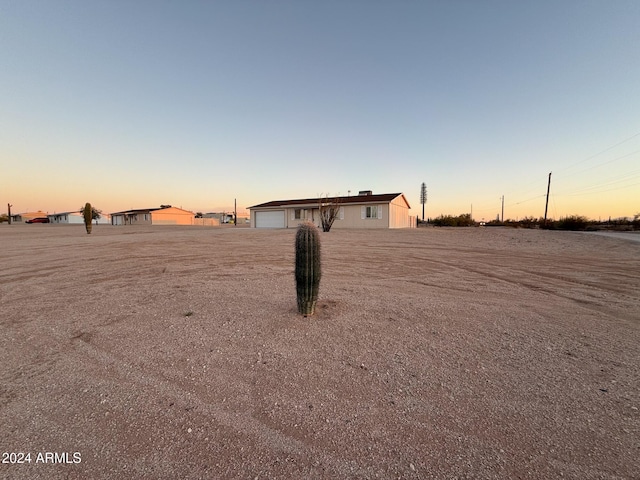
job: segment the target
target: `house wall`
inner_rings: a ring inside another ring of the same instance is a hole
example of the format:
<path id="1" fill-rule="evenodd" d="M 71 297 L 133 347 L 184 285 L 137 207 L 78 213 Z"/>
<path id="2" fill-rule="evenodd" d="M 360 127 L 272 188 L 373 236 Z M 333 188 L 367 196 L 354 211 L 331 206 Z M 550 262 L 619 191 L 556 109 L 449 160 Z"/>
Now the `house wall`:
<path id="1" fill-rule="evenodd" d="M 319 208 L 312 206 L 303 206 L 299 207 L 286 208 L 285 218 L 286 217 L 285 221 L 287 228 L 297 228 L 303 222 L 310 221 L 319 227 L 321 226 Z M 300 210 L 300 219 L 295 218 L 296 210 Z"/>
<path id="2" fill-rule="evenodd" d="M 174 207 L 171 207 L 160 210 L 153 211 L 151 214 L 152 218 L 152 223 L 155 225 L 194 225 L 195 213 L 179 209 Z"/>
<path id="3" fill-rule="evenodd" d="M 365 208 L 372 205 L 342 205 L 340 213 L 334 222 L 332 228 L 365 228 L 389 228 L 389 204 L 375 204 L 374 206 L 378 208 L 380 213 L 374 218 L 363 218 L 363 207 Z M 316 226 L 321 227 L 320 212 L 318 208 L 306 207 L 290 207 L 286 209 L 286 220 L 287 228 L 295 228 L 300 224 L 306 221 L 312 221 Z M 295 209 L 301 208 L 301 219 L 295 219 Z"/>
<path id="4" fill-rule="evenodd" d="M 412 226 L 410 221 L 409 214 L 409 210 L 406 204 L 402 199 L 402 197 L 396 197 L 389 205 L 389 228 L 409 228 Z"/>
<path id="5" fill-rule="evenodd" d="M 72 224 L 84 224 L 84 217 L 77 213 L 63 213 L 61 214 L 54 214 L 48 216 L 51 223 Z"/>
<path id="6" fill-rule="evenodd" d="M 151 213 L 143 213 L 126 214 L 120 215 L 112 215 L 112 225 L 151 225 Z"/>
<path id="7" fill-rule="evenodd" d="M 338 218 L 335 220 L 332 228 L 356 228 L 360 229 L 379 228 L 388 228 L 389 224 L 389 208 L 388 204 L 374 204 L 360 205 L 357 204 L 353 205 L 345 205 L 341 206 L 342 211 Z M 372 218 L 366 218 L 366 207 L 377 207 L 376 217 Z"/>
<path id="8" fill-rule="evenodd" d="M 83 215 L 77 212 L 70 212 L 72 213 L 50 214 L 49 213 L 48 217 L 51 223 L 62 224 L 84 224 L 84 219 Z M 100 218 L 91 222 L 94 224 L 111 224 L 110 215 L 106 214 L 102 214 Z"/>

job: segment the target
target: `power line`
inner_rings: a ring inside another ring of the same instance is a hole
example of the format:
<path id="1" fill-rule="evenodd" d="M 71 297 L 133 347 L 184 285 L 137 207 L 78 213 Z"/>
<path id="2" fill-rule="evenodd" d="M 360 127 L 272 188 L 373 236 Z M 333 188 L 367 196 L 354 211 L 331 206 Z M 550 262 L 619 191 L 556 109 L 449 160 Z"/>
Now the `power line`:
<path id="1" fill-rule="evenodd" d="M 633 181 L 640 177 L 640 170 L 635 170 L 633 171 L 606 179 L 595 184 L 579 187 L 563 192 L 561 190 L 560 194 L 568 194 L 577 193 L 586 190 L 591 190 L 599 188 L 608 186 L 613 184 L 618 183 L 629 181 Z"/>
<path id="2" fill-rule="evenodd" d="M 580 193 L 564 194 L 564 196 L 580 196 L 596 194 L 603 193 L 611 191 L 617 191 L 635 186 L 640 185 L 640 183 L 629 184 L 631 185 L 620 186 L 604 190 L 600 190 L 589 192 Z"/>
<path id="3" fill-rule="evenodd" d="M 561 168 L 557 170 L 562 171 L 572 168 L 577 165 L 579 165 L 592 159 L 604 153 L 635 138 L 640 136 L 640 132 L 639 132 L 613 145 L 608 147 L 603 150 L 584 159 L 575 163 Z"/>
<path id="4" fill-rule="evenodd" d="M 611 160 L 594 165 L 591 166 L 577 172 L 575 172 L 576 175 L 596 168 L 609 164 L 621 159 L 640 153 L 640 149 L 635 151 L 621 156 L 619 156 Z"/>
<path id="5" fill-rule="evenodd" d="M 536 200 L 542 197 L 543 197 L 547 196 L 545 194 L 541 194 L 534 197 L 532 197 L 526 200 L 522 200 L 522 201 L 509 204 L 507 205 L 509 206 L 513 206 L 518 205 L 529 202 L 529 201 Z"/>

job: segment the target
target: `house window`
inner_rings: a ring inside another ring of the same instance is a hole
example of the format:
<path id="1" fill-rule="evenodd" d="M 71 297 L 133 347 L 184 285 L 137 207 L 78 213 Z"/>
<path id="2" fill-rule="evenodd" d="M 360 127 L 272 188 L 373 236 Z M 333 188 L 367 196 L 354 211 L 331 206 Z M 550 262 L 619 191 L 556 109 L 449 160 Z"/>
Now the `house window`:
<path id="1" fill-rule="evenodd" d="M 302 209 L 295 209 L 294 212 L 294 219 L 298 220 L 302 219 Z"/>
<path id="2" fill-rule="evenodd" d="M 382 219 L 383 213 L 383 205 L 372 205 L 370 206 L 361 206 L 361 219 L 376 219 L 378 220 Z"/>

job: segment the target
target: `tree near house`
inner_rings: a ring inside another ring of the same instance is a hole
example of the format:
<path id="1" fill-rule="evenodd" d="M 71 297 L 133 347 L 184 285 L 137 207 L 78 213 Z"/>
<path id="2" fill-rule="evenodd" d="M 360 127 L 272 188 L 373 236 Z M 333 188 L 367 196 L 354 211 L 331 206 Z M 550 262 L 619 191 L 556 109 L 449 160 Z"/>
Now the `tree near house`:
<path id="1" fill-rule="evenodd" d="M 338 216 L 340 212 L 340 202 L 339 197 L 335 197 L 331 199 L 327 196 L 323 198 L 321 197 L 319 201 L 319 206 L 320 216 L 322 227 L 323 232 L 329 232 L 335 220 Z"/>
<path id="2" fill-rule="evenodd" d="M 90 206 L 91 210 L 91 220 L 95 220 L 97 225 L 97 220 L 101 218 L 102 218 L 102 210 L 100 210 L 92 206 Z M 83 214 L 84 217 L 84 211 L 86 207 L 86 205 L 82 207 L 78 210 Z"/>

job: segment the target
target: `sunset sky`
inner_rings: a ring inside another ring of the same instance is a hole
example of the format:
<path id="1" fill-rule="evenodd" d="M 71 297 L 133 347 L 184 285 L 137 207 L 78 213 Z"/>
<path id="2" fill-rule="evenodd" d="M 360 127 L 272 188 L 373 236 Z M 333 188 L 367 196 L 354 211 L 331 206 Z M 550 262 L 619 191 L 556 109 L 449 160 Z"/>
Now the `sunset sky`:
<path id="1" fill-rule="evenodd" d="M 473 212 L 475 220 L 496 218 L 504 194 L 505 218 L 543 215 L 548 176 L 552 171 L 549 217 L 577 214 L 593 218 L 632 216 L 640 210 L 640 0 L 469 1 L 296 0 L 286 1 L 0 0 L 0 213 L 11 203 L 13 213 L 42 210 L 50 213 L 75 210 L 88 201 L 105 212 L 170 204 L 197 212 L 230 210 L 236 197 L 239 209 L 268 201 L 372 190 L 376 193 L 404 192 L 415 214 L 421 215 L 420 184 L 428 184 L 427 216 Z"/>

